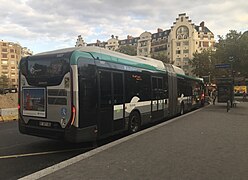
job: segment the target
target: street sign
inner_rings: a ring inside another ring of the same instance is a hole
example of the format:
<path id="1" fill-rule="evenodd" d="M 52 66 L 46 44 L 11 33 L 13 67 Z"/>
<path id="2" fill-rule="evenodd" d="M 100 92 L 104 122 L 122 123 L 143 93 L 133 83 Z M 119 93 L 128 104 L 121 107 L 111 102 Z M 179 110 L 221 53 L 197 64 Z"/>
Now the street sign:
<path id="1" fill-rule="evenodd" d="M 231 64 L 217 64 L 216 63 L 215 68 L 231 68 Z"/>

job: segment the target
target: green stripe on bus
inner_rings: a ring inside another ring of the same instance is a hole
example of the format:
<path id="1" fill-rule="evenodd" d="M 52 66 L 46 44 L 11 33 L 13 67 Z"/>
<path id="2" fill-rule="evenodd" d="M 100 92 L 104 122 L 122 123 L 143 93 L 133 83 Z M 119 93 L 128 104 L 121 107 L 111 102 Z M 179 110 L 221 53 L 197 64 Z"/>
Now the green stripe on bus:
<path id="1" fill-rule="evenodd" d="M 116 57 L 108 55 L 102 53 L 92 52 L 86 52 L 74 51 L 70 59 L 71 66 L 72 65 L 77 65 L 77 61 L 79 57 L 81 57 L 92 58 L 93 60 L 92 56 L 96 59 L 98 59 L 102 61 L 117 63 L 119 64 L 126 65 L 138 68 L 141 68 L 149 70 L 161 72 L 165 72 L 166 70 L 157 69 L 157 68 L 153 66 L 148 64 L 140 63 L 130 60 Z"/>

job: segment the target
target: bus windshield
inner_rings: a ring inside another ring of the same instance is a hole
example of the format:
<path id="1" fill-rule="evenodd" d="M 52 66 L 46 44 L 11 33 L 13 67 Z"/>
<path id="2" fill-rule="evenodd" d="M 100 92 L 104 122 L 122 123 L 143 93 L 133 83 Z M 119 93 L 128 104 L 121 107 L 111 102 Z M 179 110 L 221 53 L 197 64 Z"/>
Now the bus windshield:
<path id="1" fill-rule="evenodd" d="M 69 58 L 70 57 L 63 55 L 64 56 L 59 56 L 56 54 L 52 54 L 54 55 L 44 55 L 28 57 L 23 59 L 20 64 L 20 72 L 26 77 L 29 84 L 32 85 L 56 85 L 60 84 L 62 80 L 64 75 L 70 71 Z"/>

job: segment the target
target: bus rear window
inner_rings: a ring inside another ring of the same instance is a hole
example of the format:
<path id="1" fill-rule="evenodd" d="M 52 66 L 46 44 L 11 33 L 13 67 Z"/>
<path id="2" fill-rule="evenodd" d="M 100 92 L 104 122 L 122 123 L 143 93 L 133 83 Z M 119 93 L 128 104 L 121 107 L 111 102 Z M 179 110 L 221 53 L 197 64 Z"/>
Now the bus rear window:
<path id="1" fill-rule="evenodd" d="M 70 71 L 69 56 L 65 57 L 64 55 L 61 57 L 57 57 L 55 53 L 54 55 L 48 55 L 32 56 L 25 59 L 21 62 L 20 70 L 22 74 L 26 76 L 27 80 L 30 85 L 56 85 L 60 84 L 65 74 L 69 72 Z"/>

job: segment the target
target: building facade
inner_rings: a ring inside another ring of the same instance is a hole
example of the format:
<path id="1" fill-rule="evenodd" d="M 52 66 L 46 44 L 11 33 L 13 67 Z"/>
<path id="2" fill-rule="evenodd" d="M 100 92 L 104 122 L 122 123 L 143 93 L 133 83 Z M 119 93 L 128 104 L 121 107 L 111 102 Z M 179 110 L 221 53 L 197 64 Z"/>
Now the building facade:
<path id="1" fill-rule="evenodd" d="M 205 48 L 205 50 L 214 48 L 214 42 L 215 44 L 214 35 L 204 24 L 205 23 L 201 21 L 200 26 L 195 25 L 190 19 L 189 21 L 189 17 L 184 13 L 185 14 L 179 14 L 179 16 L 173 24 L 173 25 L 170 32 L 168 44 L 168 51 L 167 51 L 169 62 L 175 65 L 184 69 L 185 73 L 188 74 L 192 75 L 191 72 L 191 68 L 189 63 L 190 59 L 193 59 L 193 54 L 196 52 L 201 53 Z"/>
<path id="2" fill-rule="evenodd" d="M 115 37 L 113 34 L 111 37 L 112 38 L 108 40 L 106 46 L 105 44 L 105 48 L 110 50 L 115 51 L 119 48 L 119 43 L 118 36 Z"/>
<path id="3" fill-rule="evenodd" d="M 10 87 L 17 87 L 18 85 L 18 65 L 21 58 L 22 57 L 26 56 L 31 55 L 34 53 L 27 48 L 25 46 L 24 48 L 20 45 L 17 43 L 2 41 L 0 41 L 0 52 L 1 56 L 0 69 L 0 76 L 6 76 L 9 80 L 10 81 L 9 84 Z"/>
<path id="4" fill-rule="evenodd" d="M 171 29 L 165 30 L 158 28 L 156 33 L 146 32 L 148 31 L 143 32 L 139 37 L 133 37 L 128 34 L 127 39 L 119 40 L 117 36 L 115 37 L 112 35 L 110 39 L 105 42 L 101 42 L 99 41 L 96 43 L 87 44 L 87 46 L 97 46 L 109 49 L 114 51 L 118 50 L 121 46 L 125 46 L 129 45 L 134 47 L 137 51 L 137 56 L 153 57 L 162 56 L 161 61 L 168 62 L 179 67 L 183 69 L 187 75 L 192 75 L 191 70 L 192 70 L 189 61 L 193 58 L 193 54 L 196 52 L 201 53 L 205 49 L 213 49 L 215 41 L 213 33 L 206 27 L 204 22 L 201 22 L 200 25 L 195 25 L 189 18 L 186 13 L 182 13 L 178 17 L 171 27 Z"/>

